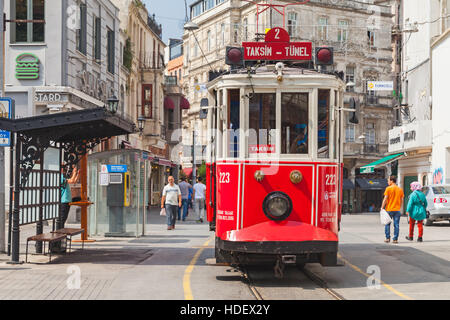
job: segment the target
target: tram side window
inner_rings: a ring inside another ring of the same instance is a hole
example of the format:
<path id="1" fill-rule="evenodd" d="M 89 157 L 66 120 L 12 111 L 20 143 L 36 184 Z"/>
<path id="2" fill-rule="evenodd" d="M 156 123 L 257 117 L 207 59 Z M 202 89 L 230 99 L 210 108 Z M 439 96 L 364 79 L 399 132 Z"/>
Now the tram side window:
<path id="1" fill-rule="evenodd" d="M 308 128 L 308 110 L 309 100 L 308 93 L 283 93 L 281 100 L 281 123 L 282 133 L 281 137 L 282 145 L 281 152 L 284 154 L 308 154 L 308 143 L 309 139 Z"/>
<path id="2" fill-rule="evenodd" d="M 240 100 L 239 89 L 235 90 L 230 90 L 229 95 L 230 102 L 228 124 L 229 140 L 229 157 L 235 158 L 239 157 L 239 140 L 240 118 Z"/>
<path id="3" fill-rule="evenodd" d="M 249 101 L 249 131 L 248 146 L 250 154 L 263 153 L 276 153 L 276 95 L 274 94 L 264 93 L 262 94 L 254 94 Z"/>
<path id="4" fill-rule="evenodd" d="M 330 94 L 330 90 L 318 90 L 318 158 L 329 158 L 329 108 Z"/>

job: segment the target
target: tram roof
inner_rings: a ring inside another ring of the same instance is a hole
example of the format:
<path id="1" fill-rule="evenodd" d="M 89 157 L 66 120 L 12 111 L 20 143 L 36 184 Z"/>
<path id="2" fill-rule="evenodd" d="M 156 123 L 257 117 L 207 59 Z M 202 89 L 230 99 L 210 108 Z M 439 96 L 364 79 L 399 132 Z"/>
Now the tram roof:
<path id="1" fill-rule="evenodd" d="M 282 74 L 284 77 L 295 76 L 305 76 L 308 78 L 321 78 L 331 80 L 337 80 L 345 84 L 341 78 L 335 73 L 328 73 L 320 72 L 316 70 L 298 67 L 284 66 L 282 70 Z M 274 76 L 276 80 L 278 72 L 275 65 L 267 65 L 254 68 L 252 68 L 250 73 L 253 79 L 258 77 L 262 78 L 266 78 L 266 76 Z M 221 75 L 209 82 L 208 87 L 212 86 L 221 80 L 236 78 L 241 78 L 248 77 L 249 73 L 246 68 L 242 68 L 229 71 Z"/>

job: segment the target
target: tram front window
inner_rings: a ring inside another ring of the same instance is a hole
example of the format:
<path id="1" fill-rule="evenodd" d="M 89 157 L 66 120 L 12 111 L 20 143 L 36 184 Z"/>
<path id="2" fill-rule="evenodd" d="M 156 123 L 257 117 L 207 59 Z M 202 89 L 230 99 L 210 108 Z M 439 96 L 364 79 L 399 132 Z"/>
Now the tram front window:
<path id="1" fill-rule="evenodd" d="M 250 154 L 267 153 L 275 153 L 276 151 L 275 144 L 276 146 L 276 94 L 262 93 L 264 94 L 254 94 L 249 101 L 249 136 L 248 145 Z"/>
<path id="2" fill-rule="evenodd" d="M 282 145 L 281 152 L 284 154 L 308 154 L 308 143 L 309 139 L 308 130 L 308 112 L 309 98 L 308 93 L 283 93 L 281 97 L 281 126 L 282 130 L 281 137 Z"/>

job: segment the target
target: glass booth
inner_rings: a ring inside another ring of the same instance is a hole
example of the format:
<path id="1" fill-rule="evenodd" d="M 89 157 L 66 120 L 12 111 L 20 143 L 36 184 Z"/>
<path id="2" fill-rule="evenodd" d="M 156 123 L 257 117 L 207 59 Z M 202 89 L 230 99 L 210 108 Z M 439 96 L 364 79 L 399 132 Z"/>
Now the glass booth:
<path id="1" fill-rule="evenodd" d="M 148 183 L 151 173 L 151 163 L 148 158 L 148 154 L 140 150 L 116 150 L 97 153 L 88 156 L 88 197 L 93 204 L 89 207 L 88 224 L 89 235 L 93 235 L 109 237 L 138 237 L 145 234 L 146 215 L 148 200 Z"/>

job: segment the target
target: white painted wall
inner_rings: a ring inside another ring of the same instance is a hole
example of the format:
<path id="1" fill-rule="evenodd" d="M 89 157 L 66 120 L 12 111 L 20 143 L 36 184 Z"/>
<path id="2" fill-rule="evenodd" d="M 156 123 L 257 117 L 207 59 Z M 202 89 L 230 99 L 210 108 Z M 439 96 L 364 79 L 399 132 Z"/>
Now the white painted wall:
<path id="1" fill-rule="evenodd" d="M 447 58 L 450 57 L 450 30 L 443 37 L 442 41 L 432 48 L 432 65 L 431 69 L 432 75 L 432 90 L 433 108 L 432 112 L 433 124 L 433 140 L 432 163 L 432 169 L 433 175 L 441 172 L 442 176 L 442 182 L 450 183 L 450 96 L 450 92 L 448 88 L 448 84 L 450 67 L 450 60 Z"/>

